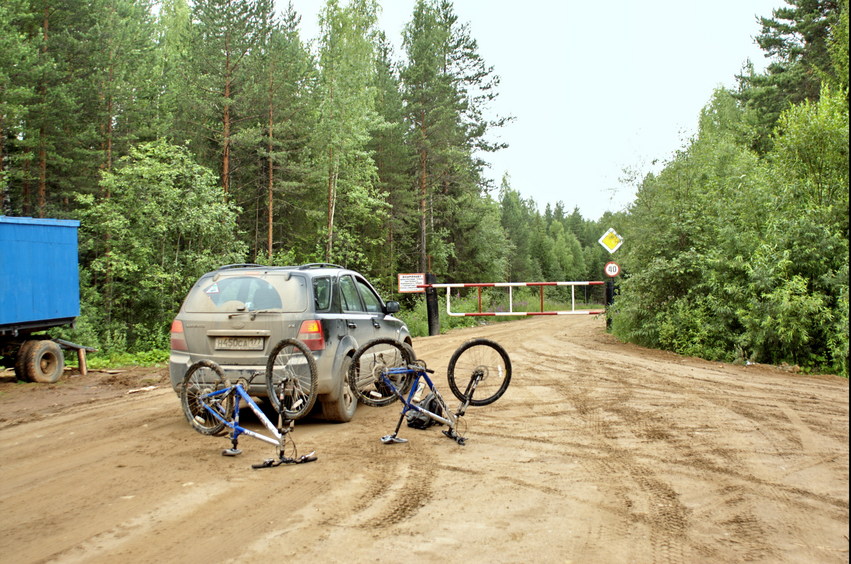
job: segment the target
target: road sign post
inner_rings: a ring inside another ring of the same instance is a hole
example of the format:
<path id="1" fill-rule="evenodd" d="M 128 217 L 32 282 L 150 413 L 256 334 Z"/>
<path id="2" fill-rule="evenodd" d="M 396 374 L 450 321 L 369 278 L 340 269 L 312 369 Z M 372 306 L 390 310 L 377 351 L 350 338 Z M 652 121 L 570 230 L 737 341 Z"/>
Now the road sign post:
<path id="1" fill-rule="evenodd" d="M 604 269 L 605 273 L 609 278 L 606 282 L 606 308 L 607 312 L 606 321 L 607 328 L 611 328 L 611 312 L 609 308 L 613 304 L 616 292 L 615 279 L 620 273 L 620 268 L 617 263 L 610 261 L 605 265 Z M 620 248 L 623 243 L 623 239 L 613 228 L 609 228 L 598 241 L 611 255 Z"/>

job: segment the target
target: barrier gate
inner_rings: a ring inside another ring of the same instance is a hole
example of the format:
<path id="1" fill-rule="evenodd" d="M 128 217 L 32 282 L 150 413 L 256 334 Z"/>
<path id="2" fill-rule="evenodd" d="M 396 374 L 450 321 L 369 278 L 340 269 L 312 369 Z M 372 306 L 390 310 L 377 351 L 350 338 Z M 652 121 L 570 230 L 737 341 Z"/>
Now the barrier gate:
<path id="1" fill-rule="evenodd" d="M 605 313 L 605 309 L 575 310 L 575 287 L 580 286 L 589 286 L 604 285 L 604 281 L 579 281 L 577 282 L 536 282 L 494 283 L 463 283 L 429 284 L 420 285 L 416 287 L 423 288 L 446 289 L 447 314 L 451 316 L 519 316 L 546 315 L 576 315 L 599 314 Z M 544 288 L 548 286 L 569 286 L 571 290 L 571 310 L 559 311 L 544 311 Z M 491 287 L 508 287 L 509 303 L 509 311 L 482 312 L 482 289 Z M 513 287 L 539 287 L 540 305 L 540 310 L 528 312 L 522 311 L 513 311 Z M 452 288 L 477 288 L 478 296 L 478 312 L 451 312 L 451 292 Z"/>

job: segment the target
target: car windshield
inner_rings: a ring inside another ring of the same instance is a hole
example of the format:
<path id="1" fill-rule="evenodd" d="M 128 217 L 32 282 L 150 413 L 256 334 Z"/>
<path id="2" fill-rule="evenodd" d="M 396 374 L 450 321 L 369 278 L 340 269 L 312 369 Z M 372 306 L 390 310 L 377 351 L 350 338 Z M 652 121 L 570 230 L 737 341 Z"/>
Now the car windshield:
<path id="1" fill-rule="evenodd" d="M 184 305 L 184 311 L 196 313 L 209 313 L 218 312 L 231 313 L 247 311 L 269 311 L 293 313 L 304 312 L 307 308 L 307 287 L 305 278 L 298 276 L 275 274 L 264 272 L 241 272 L 232 274 L 221 274 L 200 280 L 190 293 Z"/>

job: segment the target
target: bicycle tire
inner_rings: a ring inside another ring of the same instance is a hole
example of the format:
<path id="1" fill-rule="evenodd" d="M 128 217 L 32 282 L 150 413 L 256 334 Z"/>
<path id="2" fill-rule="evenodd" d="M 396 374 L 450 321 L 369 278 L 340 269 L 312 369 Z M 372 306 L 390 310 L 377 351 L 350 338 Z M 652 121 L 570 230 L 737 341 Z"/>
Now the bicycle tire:
<path id="1" fill-rule="evenodd" d="M 191 365 L 187 371 L 179 389 L 180 400 L 184 414 L 191 426 L 198 432 L 204 435 L 216 435 L 222 432 L 225 427 L 225 423 L 214 416 L 205 406 L 215 410 L 226 419 L 232 411 L 233 401 L 233 395 L 229 392 L 212 398 L 206 397 L 209 393 L 226 388 L 230 385 L 225 379 L 224 372 L 218 364 L 208 360 L 201 360 Z"/>
<path id="2" fill-rule="evenodd" d="M 482 378 L 472 394 L 478 396 L 469 398 L 469 406 L 482 406 L 491 404 L 501 397 L 507 389 L 510 382 L 512 369 L 510 360 L 506 351 L 496 342 L 482 338 L 477 338 L 464 343 L 454 352 L 450 360 L 447 372 L 448 383 L 452 392 L 459 401 L 466 402 L 468 390 L 473 379 L 477 374 L 481 374 Z M 459 383 L 464 386 L 464 391 L 459 387 Z"/>
<path id="3" fill-rule="evenodd" d="M 290 419 L 299 419 L 308 414 L 313 407 L 317 398 L 318 375 L 315 360 L 312 353 L 303 342 L 295 339 L 284 339 L 273 348 L 267 362 L 265 378 L 267 396 L 277 412 L 279 410 L 283 399 L 283 413 Z"/>
<path id="4" fill-rule="evenodd" d="M 381 407 L 392 404 L 399 398 L 381 379 L 382 371 L 389 368 L 405 368 L 416 361 L 416 356 L 411 346 L 403 342 L 390 338 L 380 338 L 369 341 L 357 350 L 353 357 L 348 376 L 350 389 L 363 404 L 373 407 Z M 404 373 L 389 376 L 401 395 L 408 394 L 415 376 L 411 373 Z"/>

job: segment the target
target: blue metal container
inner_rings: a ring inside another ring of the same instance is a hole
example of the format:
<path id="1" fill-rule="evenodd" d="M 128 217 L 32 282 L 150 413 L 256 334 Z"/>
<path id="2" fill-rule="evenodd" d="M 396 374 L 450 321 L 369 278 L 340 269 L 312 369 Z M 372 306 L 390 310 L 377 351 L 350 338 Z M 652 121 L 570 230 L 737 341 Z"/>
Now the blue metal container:
<path id="1" fill-rule="evenodd" d="M 0 216 L 0 332 L 22 329 L 36 330 L 71 323 L 80 314 L 80 303 L 77 232 L 80 221 Z"/>

